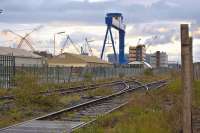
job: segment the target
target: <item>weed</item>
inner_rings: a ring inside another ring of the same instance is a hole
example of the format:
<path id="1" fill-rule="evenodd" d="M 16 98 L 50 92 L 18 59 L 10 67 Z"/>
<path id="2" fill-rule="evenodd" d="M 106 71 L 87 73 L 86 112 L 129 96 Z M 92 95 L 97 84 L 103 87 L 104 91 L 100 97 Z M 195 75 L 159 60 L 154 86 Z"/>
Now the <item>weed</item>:
<path id="1" fill-rule="evenodd" d="M 97 89 L 89 90 L 86 95 L 89 96 L 105 96 L 113 93 L 113 90 L 109 88 L 95 88 Z"/>
<path id="2" fill-rule="evenodd" d="M 193 100 L 194 98 L 193 105 L 196 107 L 200 107 L 200 81 L 194 81 L 193 87 L 194 89 L 193 96 L 194 96 Z"/>
<path id="3" fill-rule="evenodd" d="M 151 69 L 145 69 L 144 74 L 144 75 L 149 76 L 153 76 L 153 70 Z"/>
<path id="4" fill-rule="evenodd" d="M 173 133 L 178 132 L 181 127 L 181 105 L 180 84 L 180 80 L 172 82 L 167 86 L 162 89 L 151 91 L 147 93 L 137 92 L 131 97 L 131 101 L 127 106 L 122 108 L 122 109 L 105 116 L 99 118 L 96 123 L 90 126 L 76 131 L 78 133 L 90 133 L 94 132 L 101 133 L 107 132 L 112 133 Z M 167 110 L 166 106 L 170 106 Z"/>

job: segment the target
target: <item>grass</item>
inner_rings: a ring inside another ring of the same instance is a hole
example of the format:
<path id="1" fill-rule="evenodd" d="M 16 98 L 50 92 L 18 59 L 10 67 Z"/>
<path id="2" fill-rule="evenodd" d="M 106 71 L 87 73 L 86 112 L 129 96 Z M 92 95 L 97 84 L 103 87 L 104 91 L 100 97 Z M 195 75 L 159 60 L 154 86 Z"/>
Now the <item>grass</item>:
<path id="1" fill-rule="evenodd" d="M 200 81 L 195 81 L 193 85 L 194 86 L 193 99 L 194 99 L 193 102 L 193 106 L 199 108 L 200 108 Z"/>
<path id="2" fill-rule="evenodd" d="M 75 132 L 78 133 L 133 133 L 176 133 L 180 131 L 181 127 L 181 103 L 182 103 L 181 99 L 181 95 L 180 78 L 175 78 L 170 84 L 163 88 L 159 90 L 153 90 L 149 92 L 137 92 L 133 94 L 130 98 L 130 103 L 126 106 L 117 111 L 107 115 L 99 118 L 97 122 L 85 128 L 80 129 Z"/>
<path id="3" fill-rule="evenodd" d="M 169 127 L 169 124 L 165 120 L 167 119 L 164 111 L 163 111 L 159 108 L 158 107 L 151 104 L 151 98 L 149 95 L 143 94 L 142 95 L 138 94 L 139 95 L 134 95 L 135 97 L 133 101 L 125 107 L 120 110 L 106 116 L 102 117 L 100 117 L 96 123 L 86 128 L 81 129 L 76 131 L 76 133 L 126 133 L 171 133 L 171 131 Z M 142 97 L 146 99 L 147 100 L 141 100 Z"/>
<path id="4" fill-rule="evenodd" d="M 61 97 L 59 101 L 62 105 L 66 105 L 70 103 L 71 102 L 79 101 L 81 98 L 79 95 L 68 95 L 70 96 L 65 96 Z"/>
<path id="5" fill-rule="evenodd" d="M 6 110 L 0 110 L 0 128 L 17 123 L 21 121 L 23 121 L 31 119 L 48 113 L 51 112 L 59 110 L 69 105 L 69 104 L 80 100 L 80 96 L 79 95 L 75 95 L 61 96 L 55 94 L 55 95 L 48 96 L 36 95 L 42 91 L 52 90 L 56 89 L 67 88 L 83 85 L 85 83 L 83 82 L 77 82 L 61 84 L 38 84 L 37 78 L 32 75 L 24 73 L 20 73 L 22 74 L 17 74 L 17 75 L 14 80 L 16 81 L 16 87 L 12 89 L 1 89 L 0 92 L 0 96 L 9 95 L 14 95 L 15 99 L 14 103 L 11 107 L 11 108 L 5 111 Z M 92 91 L 91 94 L 98 95 L 102 95 L 103 93 L 107 94 L 110 92 L 106 90 L 102 91 L 98 88 L 97 91 Z M 99 80 L 95 83 L 99 83 L 108 82 L 108 80 L 102 79 L 104 80 Z M 93 83 L 93 81 L 87 81 L 87 85 Z M 113 80 L 118 80 L 118 78 L 114 79 L 110 79 L 109 81 Z"/>
<path id="6" fill-rule="evenodd" d="M 10 109 L 6 110 L 1 110 L 0 113 L 0 120 L 1 118 L 0 124 L 0 128 L 3 127 L 22 121 L 34 118 L 34 117 L 43 115 L 49 112 L 56 111 L 63 108 L 71 102 L 76 101 L 80 99 L 80 96 L 76 95 L 64 96 L 60 97 L 59 95 L 55 94 L 49 96 L 39 95 L 38 95 L 41 91 L 45 91 L 44 90 L 43 86 L 40 85 L 35 77 L 31 75 L 26 76 L 22 75 L 17 75 L 16 80 L 15 78 L 16 83 L 16 87 L 12 91 L 12 95 L 14 95 L 15 99 L 14 103 L 11 105 Z M 2 93 L 5 94 L 5 92 Z"/>
<path id="7" fill-rule="evenodd" d="M 99 87 L 101 88 L 97 88 L 92 90 L 87 91 L 87 94 L 86 95 L 90 97 L 91 96 L 104 96 L 109 95 L 113 93 L 113 90 L 109 88 L 105 88 Z"/>
<path id="8" fill-rule="evenodd" d="M 181 93 L 180 84 L 180 80 L 169 74 L 169 75 L 156 76 L 148 75 L 140 77 L 131 77 L 127 78 L 128 79 L 132 78 L 136 78 L 144 82 L 149 82 L 153 80 L 159 80 L 172 77 L 174 78 L 170 85 L 166 86 L 165 88 L 158 91 L 152 91 L 148 93 L 136 93 L 130 98 L 131 102 L 127 106 L 122 108 L 122 109 L 99 119 L 96 124 L 92 125 L 87 128 L 82 129 L 76 132 L 97 133 L 102 133 L 106 132 L 111 133 L 130 133 L 147 133 L 145 132 L 152 133 L 167 133 L 173 131 L 178 131 L 180 126 L 180 91 Z M 4 127 L 12 124 L 46 114 L 46 113 L 58 110 L 68 105 L 69 103 L 80 100 L 80 96 L 77 95 L 63 96 L 54 95 L 46 97 L 32 94 L 49 89 L 50 86 L 52 89 L 63 88 L 68 88 L 72 86 L 78 86 L 85 83 L 83 82 L 78 82 L 74 84 L 64 84 L 56 85 L 52 84 L 42 85 L 37 84 L 37 80 L 33 76 L 27 77 L 20 76 L 16 78 L 17 84 L 16 88 L 10 91 L 4 91 L 0 92 L 0 94 L 14 94 L 16 97 L 16 103 L 12 108 L 7 111 L 0 111 L 0 127 Z M 87 95 L 94 96 L 102 96 L 107 95 L 112 93 L 112 89 L 102 88 L 98 88 L 95 90 L 90 91 Z M 98 83 L 107 82 L 108 80 L 100 80 L 96 82 Z M 199 86 L 199 82 L 195 83 L 196 88 L 200 87 Z M 196 90 L 196 94 L 200 95 L 200 91 Z M 168 102 L 172 102 L 172 105 L 168 106 Z M 118 78 L 109 80 L 119 80 Z M 198 106 L 200 104 L 200 100 L 197 103 Z M 88 82 L 89 84 L 93 83 L 93 81 Z M 126 77 L 122 78 L 126 79 Z"/>

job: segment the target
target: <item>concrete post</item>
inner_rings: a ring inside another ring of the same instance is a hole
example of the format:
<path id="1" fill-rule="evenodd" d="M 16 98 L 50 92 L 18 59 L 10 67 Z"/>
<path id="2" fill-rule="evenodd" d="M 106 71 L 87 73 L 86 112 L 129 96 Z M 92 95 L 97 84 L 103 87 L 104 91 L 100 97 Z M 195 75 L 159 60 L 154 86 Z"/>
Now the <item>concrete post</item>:
<path id="1" fill-rule="evenodd" d="M 192 82 L 194 79 L 194 75 L 193 62 L 193 39 L 194 38 L 190 37 L 190 56 L 191 60 L 190 58 L 191 62 L 191 70 L 192 78 Z"/>
<path id="2" fill-rule="evenodd" d="M 192 87 L 192 83 L 191 64 L 191 45 L 189 35 L 189 31 L 188 24 L 181 24 L 181 52 L 182 70 L 182 79 L 183 97 L 183 133 L 190 133 L 192 132 L 191 121 L 191 99 Z"/>

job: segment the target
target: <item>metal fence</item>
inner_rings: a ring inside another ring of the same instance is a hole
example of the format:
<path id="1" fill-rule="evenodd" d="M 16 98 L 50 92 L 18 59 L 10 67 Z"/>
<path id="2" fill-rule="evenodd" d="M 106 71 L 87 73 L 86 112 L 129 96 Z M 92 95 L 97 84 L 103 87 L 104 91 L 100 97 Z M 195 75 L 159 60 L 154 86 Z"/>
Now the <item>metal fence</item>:
<path id="1" fill-rule="evenodd" d="M 2 88 L 6 88 L 13 87 L 15 83 L 13 79 L 18 74 L 34 75 L 39 81 L 41 83 L 67 83 L 71 82 L 82 81 L 90 78 L 90 80 L 95 80 L 112 78 L 117 77 L 128 76 L 132 76 L 137 75 L 143 73 L 143 69 L 141 68 L 133 68 L 125 66 L 109 67 L 54 67 L 44 66 L 40 67 L 34 66 L 26 66 L 16 67 L 15 64 L 15 57 L 11 56 L 0 56 L 0 87 Z"/>
<path id="2" fill-rule="evenodd" d="M 13 83 L 12 81 L 14 77 L 15 73 L 15 57 L 11 56 L 2 56 L 1 54 L 0 59 L 0 87 L 7 88 L 13 85 L 12 83 Z"/>
<path id="3" fill-rule="evenodd" d="M 22 73 L 31 74 L 40 79 L 40 82 L 45 83 L 66 83 L 70 82 L 81 81 L 85 80 L 89 78 L 92 80 L 96 80 L 103 79 L 112 78 L 122 76 L 128 76 L 137 75 L 143 72 L 143 69 L 139 68 L 121 67 L 50 67 L 48 66 L 38 67 L 32 66 L 34 67 L 17 67 L 16 69 L 16 73 Z"/>
<path id="4" fill-rule="evenodd" d="M 200 63 L 195 63 L 193 67 L 194 77 L 195 80 L 200 80 Z"/>

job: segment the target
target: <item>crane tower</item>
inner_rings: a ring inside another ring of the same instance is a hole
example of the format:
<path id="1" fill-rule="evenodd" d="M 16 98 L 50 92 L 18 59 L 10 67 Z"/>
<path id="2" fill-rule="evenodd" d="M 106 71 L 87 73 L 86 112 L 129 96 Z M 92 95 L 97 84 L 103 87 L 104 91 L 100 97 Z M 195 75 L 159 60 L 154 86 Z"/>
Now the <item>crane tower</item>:
<path id="1" fill-rule="evenodd" d="M 101 59 L 103 58 L 104 50 L 105 50 L 105 46 L 107 43 L 108 38 L 108 34 L 110 34 L 111 41 L 116 62 L 118 62 L 120 64 L 125 64 L 126 62 L 124 57 L 125 57 L 124 53 L 125 41 L 125 25 L 123 21 L 123 17 L 121 13 L 108 13 L 106 16 L 105 20 L 107 27 L 107 29 L 104 41 L 102 50 L 101 55 Z M 112 32 L 112 28 L 113 28 L 119 31 L 119 56 L 117 59 L 117 54 L 115 49 L 115 45 L 116 45 L 114 41 Z"/>

